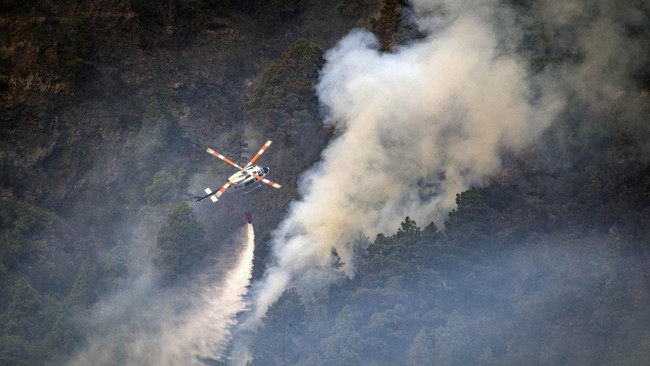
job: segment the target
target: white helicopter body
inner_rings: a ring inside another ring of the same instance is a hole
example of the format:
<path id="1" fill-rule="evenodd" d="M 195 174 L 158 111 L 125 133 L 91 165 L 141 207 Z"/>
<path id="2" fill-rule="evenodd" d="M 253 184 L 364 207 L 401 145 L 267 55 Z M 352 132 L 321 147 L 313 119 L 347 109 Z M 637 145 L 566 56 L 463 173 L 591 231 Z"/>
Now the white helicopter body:
<path id="1" fill-rule="evenodd" d="M 209 197 L 213 202 L 217 202 L 219 197 L 230 187 L 237 189 L 246 189 L 248 192 L 259 187 L 261 182 L 277 189 L 281 188 L 281 185 L 264 178 L 270 171 L 270 167 L 263 167 L 253 164 L 265 151 L 271 145 L 272 141 L 268 140 L 251 160 L 242 168 L 231 160 L 210 148 L 205 151 L 240 170 L 230 176 L 227 181 L 218 191 L 214 192 L 209 188 L 205 188 L 206 196 L 196 197 L 198 202 Z"/>

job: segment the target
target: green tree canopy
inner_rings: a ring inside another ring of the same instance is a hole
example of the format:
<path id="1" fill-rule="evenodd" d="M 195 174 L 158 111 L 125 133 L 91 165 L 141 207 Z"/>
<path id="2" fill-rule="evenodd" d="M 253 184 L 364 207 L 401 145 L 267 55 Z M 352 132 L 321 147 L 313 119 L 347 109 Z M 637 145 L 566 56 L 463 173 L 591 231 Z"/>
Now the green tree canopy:
<path id="1" fill-rule="evenodd" d="M 46 308 L 41 294 L 37 291 L 23 279 L 21 278 L 14 285 L 10 295 L 11 301 L 7 312 L 3 314 L 0 318 L 4 326 L 5 333 L 9 335 L 17 335 L 28 341 L 38 339 L 43 336 L 46 331 L 49 330 L 44 322 L 44 314 Z"/>
<path id="2" fill-rule="evenodd" d="M 318 102 L 315 94 L 314 85 L 318 79 L 319 71 L 324 64 L 323 53 L 322 49 L 315 43 L 306 39 L 299 39 L 283 53 L 280 59 L 267 68 L 246 107 L 247 119 L 253 124 L 275 134 L 284 134 L 288 136 L 298 133 L 300 128 L 307 124 L 312 120 L 318 120 Z"/>
<path id="3" fill-rule="evenodd" d="M 305 340 L 308 333 L 306 329 L 305 315 L 305 310 L 299 295 L 295 289 L 289 289 L 281 296 L 277 302 L 270 307 L 264 320 L 263 326 L 259 329 L 259 336 L 267 340 L 254 347 L 255 356 L 252 365 L 285 364 L 296 364 L 300 355 L 303 350 L 299 350 L 300 346 Z"/>
<path id="4" fill-rule="evenodd" d="M 170 211 L 165 222 L 162 225 L 158 233 L 157 240 L 157 247 L 158 251 L 154 261 L 164 277 L 168 279 L 175 279 L 180 275 L 189 271 L 193 266 L 198 265 L 205 254 L 207 247 L 207 242 L 205 238 L 205 232 L 202 226 L 197 220 L 192 209 L 184 202 L 179 204 Z"/>
<path id="5" fill-rule="evenodd" d="M 172 174 L 165 169 L 162 169 L 154 175 L 152 184 L 145 189 L 145 197 L 148 205 L 156 205 L 164 202 L 170 198 L 175 196 L 175 192 L 176 182 Z"/>

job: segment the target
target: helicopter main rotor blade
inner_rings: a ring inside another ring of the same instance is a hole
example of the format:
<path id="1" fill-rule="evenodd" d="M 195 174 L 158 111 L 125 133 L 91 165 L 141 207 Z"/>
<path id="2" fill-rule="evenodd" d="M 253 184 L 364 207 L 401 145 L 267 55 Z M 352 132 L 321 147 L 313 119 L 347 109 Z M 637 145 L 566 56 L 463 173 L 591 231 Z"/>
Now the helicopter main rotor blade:
<path id="1" fill-rule="evenodd" d="M 251 176 L 260 181 L 274 188 L 279 189 L 283 187 L 279 184 L 271 181 L 267 179 L 257 175 L 252 174 Z"/>
<path id="2" fill-rule="evenodd" d="M 268 148 L 272 143 L 272 141 L 271 140 L 267 140 L 267 142 L 263 145 L 255 156 L 248 162 L 246 166 L 249 166 L 253 164 Z"/>
<path id="3" fill-rule="evenodd" d="M 206 152 L 218 158 L 235 167 L 240 170 L 243 170 L 243 168 L 238 165 L 228 158 L 221 154 L 217 152 L 210 148 L 207 148 Z"/>
<path id="4" fill-rule="evenodd" d="M 232 182 L 228 181 L 215 193 L 213 193 L 211 189 L 207 188 L 205 189 L 206 195 L 202 197 L 198 198 L 197 202 L 198 201 L 200 201 L 208 197 L 213 201 L 211 202 L 217 202 L 219 197 L 232 185 Z"/>

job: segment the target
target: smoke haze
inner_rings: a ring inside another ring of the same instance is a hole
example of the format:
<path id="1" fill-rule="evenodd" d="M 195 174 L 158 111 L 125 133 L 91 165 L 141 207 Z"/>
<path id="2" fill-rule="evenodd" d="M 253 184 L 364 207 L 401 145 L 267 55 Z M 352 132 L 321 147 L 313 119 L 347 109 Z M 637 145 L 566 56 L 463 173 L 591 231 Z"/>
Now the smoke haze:
<path id="1" fill-rule="evenodd" d="M 640 31 L 647 20 L 643 13 L 650 11 L 649 4 L 642 2 L 628 2 L 622 3 L 609 0 L 600 0 L 591 2 L 564 1 L 546 2 L 536 5 L 535 11 L 543 16 L 543 20 L 559 31 L 554 33 L 554 41 L 574 51 L 579 62 L 563 66 L 564 88 L 573 89 L 585 100 L 591 103 L 609 103 L 617 98 L 621 92 L 637 90 L 632 74 L 638 70 L 644 60 L 644 37 L 634 37 L 635 29 Z"/>

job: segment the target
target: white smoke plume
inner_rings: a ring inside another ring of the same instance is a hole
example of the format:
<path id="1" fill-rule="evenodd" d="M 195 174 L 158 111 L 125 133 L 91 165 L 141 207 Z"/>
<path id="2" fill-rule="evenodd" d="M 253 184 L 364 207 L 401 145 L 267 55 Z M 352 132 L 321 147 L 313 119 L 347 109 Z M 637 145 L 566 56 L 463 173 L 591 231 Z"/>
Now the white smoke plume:
<path id="1" fill-rule="evenodd" d="M 276 231 L 272 241 L 274 261 L 261 281 L 253 286 L 253 311 L 239 329 L 243 336 L 236 338 L 233 356 L 234 364 L 240 365 L 250 358 L 246 336 L 256 329 L 269 308 L 288 287 L 295 287 L 304 297 L 336 279 L 339 272 L 332 267 L 332 248 L 336 249 L 347 275 L 354 275 L 353 255 L 357 238 L 395 231 L 407 215 L 423 226 L 433 221 L 441 228 L 449 211 L 454 208 L 456 194 L 483 183 L 501 168 L 503 153 L 521 149 L 535 142 L 555 120 L 570 97 L 586 108 L 606 108 L 624 93 L 638 94 L 632 74 L 642 66 L 645 38 L 633 33 L 644 32 L 650 7 L 646 2 L 626 2 L 625 6 L 611 0 L 538 2 L 508 7 L 504 1 L 411 0 L 412 14 L 416 25 L 425 37 L 387 53 L 380 52 L 375 38 L 366 31 L 353 31 L 328 52 L 317 91 L 329 124 L 336 128 L 337 136 L 323 152 L 320 163 L 304 175 L 301 187 L 302 199 L 292 205 L 288 215 Z M 539 32 L 539 44 L 525 45 L 522 27 Z M 534 69 L 530 55 L 550 57 L 543 61 L 543 69 Z M 547 54 L 532 49 L 528 47 L 547 47 Z"/>
<path id="2" fill-rule="evenodd" d="M 99 334 L 96 339 L 92 339 L 88 348 L 76 356 L 69 365 L 202 365 L 208 360 L 217 360 L 221 358 L 231 335 L 230 330 L 236 321 L 236 315 L 246 309 L 245 297 L 252 276 L 254 243 L 254 230 L 251 223 L 242 234 L 245 238 L 236 256 L 236 264 L 223 280 L 215 283 L 199 285 L 188 292 L 185 299 L 170 297 L 168 293 L 160 297 L 153 294 L 150 279 L 145 276 L 132 287 L 131 291 L 121 291 L 118 298 L 99 305 L 100 317 L 104 319 L 101 325 L 107 327 L 104 334 Z M 115 304 L 121 304 L 121 308 L 115 309 Z"/>
<path id="3" fill-rule="evenodd" d="M 474 185 L 479 185 L 501 168 L 501 153 L 519 149 L 534 141 L 550 125 L 561 106 L 561 99 L 545 85 L 532 77 L 509 43 L 516 29 L 508 29 L 508 13 L 493 2 L 445 2 L 417 1 L 413 3 L 418 26 L 429 35 L 424 39 L 401 47 L 390 53 L 381 53 L 374 35 L 364 31 L 353 31 L 328 52 L 317 91 L 326 113 L 326 123 L 336 126 L 338 135 L 323 152 L 321 162 L 304 176 L 301 187 L 303 198 L 291 206 L 290 212 L 274 234 L 273 251 L 275 261 L 261 281 L 253 287 L 253 312 L 240 329 L 254 330 L 269 308 L 288 287 L 295 287 L 304 295 L 336 279 L 336 271 L 332 269 L 332 247 L 341 256 L 344 272 L 352 277 L 354 241 L 361 234 L 371 238 L 382 232 L 393 232 L 408 215 L 422 225 L 433 221 L 442 226 L 448 212 L 455 207 L 455 195 Z M 234 364 L 244 364 L 248 356 L 243 336 L 235 347 Z M 496 18 L 505 19 L 497 29 L 493 23 Z"/>

